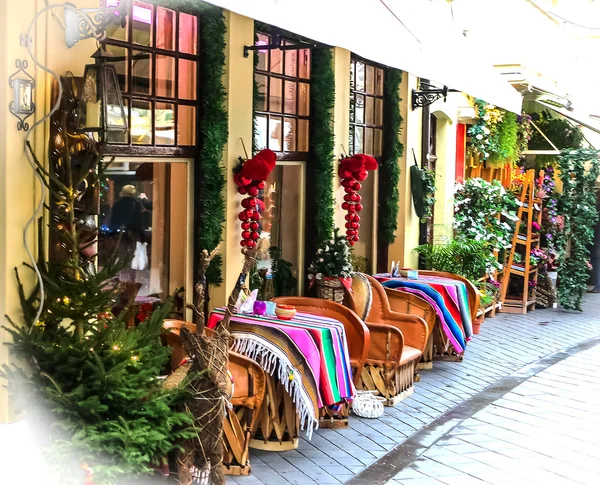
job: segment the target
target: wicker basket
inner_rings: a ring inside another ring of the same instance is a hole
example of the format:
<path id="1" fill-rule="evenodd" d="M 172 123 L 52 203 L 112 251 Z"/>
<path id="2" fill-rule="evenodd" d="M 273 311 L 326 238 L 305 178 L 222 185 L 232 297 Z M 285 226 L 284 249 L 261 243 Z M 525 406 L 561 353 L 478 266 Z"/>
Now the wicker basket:
<path id="1" fill-rule="evenodd" d="M 315 287 L 316 285 L 316 294 L 318 298 L 329 300 L 338 303 L 343 304 L 345 292 L 345 288 L 343 284 L 339 278 L 324 278 L 320 280 L 316 280 Z"/>

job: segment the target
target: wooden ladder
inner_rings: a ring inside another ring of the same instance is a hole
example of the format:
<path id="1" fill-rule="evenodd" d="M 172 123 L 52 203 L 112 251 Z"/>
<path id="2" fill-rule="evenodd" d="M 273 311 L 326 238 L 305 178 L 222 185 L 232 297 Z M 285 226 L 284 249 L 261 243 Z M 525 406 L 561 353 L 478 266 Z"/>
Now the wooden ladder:
<path id="1" fill-rule="evenodd" d="M 517 213 L 518 219 L 512 241 L 512 247 L 503 273 L 501 293 L 502 308 L 501 312 L 526 314 L 528 309 L 535 310 L 535 289 L 530 293 L 529 282 L 533 280 L 537 285 L 538 268 L 530 266 L 530 250 L 540 247 L 540 233 L 532 233 L 532 221 L 541 226 L 542 214 L 542 201 L 535 198 L 535 172 L 532 168 L 526 173 L 520 198 L 521 205 Z M 507 298 L 507 293 L 511 277 L 522 279 L 523 290 L 521 299 Z M 514 256 L 519 248 L 524 248 L 525 252 L 523 256 L 524 266 L 514 264 Z M 519 232 L 525 214 L 527 218 L 527 228 L 524 235 Z"/>

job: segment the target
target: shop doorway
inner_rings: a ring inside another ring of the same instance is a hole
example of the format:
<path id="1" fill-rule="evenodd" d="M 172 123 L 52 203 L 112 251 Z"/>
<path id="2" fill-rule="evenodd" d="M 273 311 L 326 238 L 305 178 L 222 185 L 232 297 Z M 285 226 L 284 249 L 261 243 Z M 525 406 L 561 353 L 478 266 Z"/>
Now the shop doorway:
<path id="1" fill-rule="evenodd" d="M 140 307 L 161 302 L 174 295 L 174 312 L 182 318 L 186 318 L 185 304 L 191 303 L 192 295 L 187 289 L 192 287 L 191 227 L 191 193 L 190 160 L 180 159 L 166 161 L 150 158 L 129 158 L 121 157 L 114 160 L 105 172 L 101 184 L 98 223 L 99 230 L 98 247 L 98 264 L 100 269 L 109 262 L 113 253 L 133 255 L 133 260 L 119 272 L 118 281 L 125 289 L 124 299 Z"/>

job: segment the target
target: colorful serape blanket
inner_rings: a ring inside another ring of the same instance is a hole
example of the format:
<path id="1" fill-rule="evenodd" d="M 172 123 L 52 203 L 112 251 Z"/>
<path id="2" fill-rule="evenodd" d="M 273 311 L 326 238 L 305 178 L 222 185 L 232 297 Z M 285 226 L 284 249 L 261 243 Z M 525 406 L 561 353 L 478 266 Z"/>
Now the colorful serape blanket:
<path id="1" fill-rule="evenodd" d="M 296 348 L 303 357 L 304 369 L 311 373 L 319 391 L 317 395 L 318 407 L 331 406 L 343 401 L 352 399 L 356 392 L 352 379 L 352 373 L 344 325 L 336 320 L 318 315 L 298 312 L 292 321 L 285 321 L 272 317 L 241 314 L 234 315 L 230 322 L 231 329 L 234 339 L 252 341 L 247 343 L 236 343 L 235 350 L 255 360 L 260 361 L 249 354 L 256 355 L 255 346 L 264 349 L 258 352 L 268 353 L 264 342 L 274 338 L 273 342 L 279 349 Z M 209 319 L 208 326 L 213 329 L 224 317 L 225 309 L 220 307 L 212 313 Z M 281 360 L 274 353 L 264 358 L 271 362 Z M 257 339 L 249 336 L 259 334 L 263 341 L 259 345 Z M 246 333 L 242 335 L 238 330 L 243 323 Z M 275 329 L 279 332 L 257 331 L 260 329 Z M 272 374 L 276 368 L 262 367 Z M 297 358 L 293 366 L 301 364 Z"/>
<path id="2" fill-rule="evenodd" d="M 384 286 L 413 293 L 424 298 L 434 307 L 442 327 L 451 344 L 458 353 L 463 353 L 466 343 L 472 337 L 472 323 L 466 286 L 463 282 L 438 276 L 420 275 L 417 280 L 400 277 L 392 277 L 388 274 L 374 275 Z"/>

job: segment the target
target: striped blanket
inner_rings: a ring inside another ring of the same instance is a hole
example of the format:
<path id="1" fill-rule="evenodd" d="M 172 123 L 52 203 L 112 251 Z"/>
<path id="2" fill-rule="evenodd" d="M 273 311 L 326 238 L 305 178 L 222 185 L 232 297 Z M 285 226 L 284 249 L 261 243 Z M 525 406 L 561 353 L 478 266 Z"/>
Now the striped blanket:
<path id="1" fill-rule="evenodd" d="M 374 275 L 384 286 L 398 290 L 412 293 L 422 297 L 432 305 L 436 312 L 442 328 L 456 352 L 460 353 L 464 352 L 467 341 L 472 337 L 472 329 L 471 312 L 469 306 L 466 286 L 463 282 L 437 276 L 420 275 L 417 280 L 398 277 L 391 278 L 388 274 Z"/>
<path id="2" fill-rule="evenodd" d="M 255 360 L 269 373 L 280 372 L 280 379 L 290 381 L 289 376 L 293 375 L 292 387 L 304 387 L 303 391 L 292 388 L 294 395 L 311 397 L 304 404 L 297 401 L 297 409 L 300 416 L 307 416 L 305 409 L 314 409 L 314 402 L 318 407 L 331 406 L 343 401 L 352 399 L 356 392 L 352 379 L 352 374 L 345 331 L 343 324 L 333 319 L 312 314 L 298 312 L 293 320 L 285 321 L 272 317 L 238 314 L 232 317 L 230 324 L 234 342 L 234 350 Z M 213 329 L 224 318 L 224 308 L 219 308 L 212 313 L 207 324 Z M 277 362 L 284 366 L 286 371 L 278 370 Z M 312 382 L 318 391 L 312 391 Z M 312 398 L 316 393 L 316 400 Z M 300 377 L 297 381 L 296 374 Z"/>

